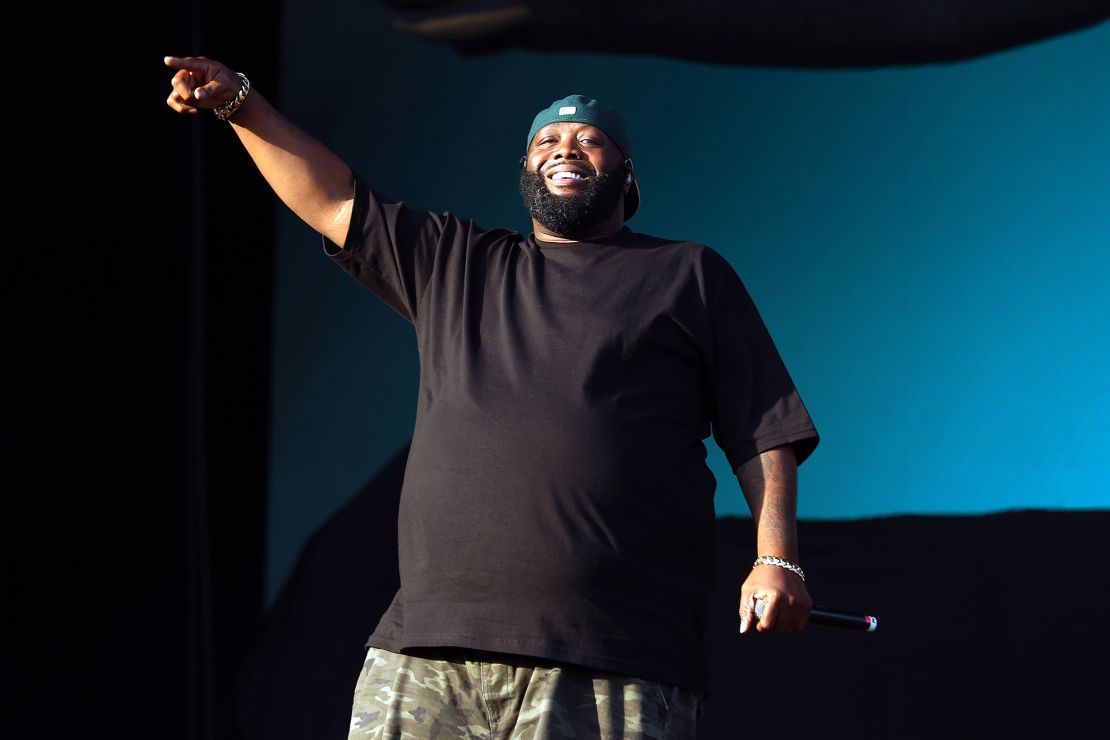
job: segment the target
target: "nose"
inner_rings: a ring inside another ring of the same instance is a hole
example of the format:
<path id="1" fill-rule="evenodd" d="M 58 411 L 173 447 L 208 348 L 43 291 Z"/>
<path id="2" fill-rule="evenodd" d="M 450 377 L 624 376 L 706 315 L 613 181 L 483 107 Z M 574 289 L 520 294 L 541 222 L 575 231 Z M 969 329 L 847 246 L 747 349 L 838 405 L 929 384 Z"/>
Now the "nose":
<path id="1" fill-rule="evenodd" d="M 561 138 L 558 145 L 552 153 L 552 158 L 555 159 L 565 158 L 570 159 L 580 159 L 584 156 L 580 147 L 580 143 L 576 136 L 569 135 Z"/>

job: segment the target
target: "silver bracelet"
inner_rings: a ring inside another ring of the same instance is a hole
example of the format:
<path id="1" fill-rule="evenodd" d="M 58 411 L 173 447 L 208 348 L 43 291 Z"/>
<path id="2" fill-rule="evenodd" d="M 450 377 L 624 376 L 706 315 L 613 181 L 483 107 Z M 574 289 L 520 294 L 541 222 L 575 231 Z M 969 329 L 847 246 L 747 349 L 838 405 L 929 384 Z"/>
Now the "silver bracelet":
<path id="1" fill-rule="evenodd" d="M 805 577 L 804 572 L 798 565 L 784 559 L 773 556 L 760 556 L 754 562 L 752 568 L 765 564 L 778 566 L 788 570 L 799 576 L 805 582 Z"/>
<path id="2" fill-rule="evenodd" d="M 231 115 L 236 112 L 242 104 L 250 89 L 250 83 L 248 79 L 241 71 L 238 75 L 242 81 L 241 87 L 235 98 L 212 110 L 215 116 L 220 120 L 226 122 Z"/>

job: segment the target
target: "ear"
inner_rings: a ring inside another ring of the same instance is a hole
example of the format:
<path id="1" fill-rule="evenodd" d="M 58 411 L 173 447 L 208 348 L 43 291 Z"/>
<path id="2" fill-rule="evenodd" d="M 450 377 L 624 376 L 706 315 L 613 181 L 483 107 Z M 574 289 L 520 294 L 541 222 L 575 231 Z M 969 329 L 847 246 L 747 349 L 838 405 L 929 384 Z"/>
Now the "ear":
<path id="1" fill-rule="evenodd" d="M 634 171 L 633 164 L 631 159 L 624 160 L 625 172 L 625 177 L 624 181 L 626 186 L 626 193 L 629 185 L 631 185 L 634 175 Z"/>

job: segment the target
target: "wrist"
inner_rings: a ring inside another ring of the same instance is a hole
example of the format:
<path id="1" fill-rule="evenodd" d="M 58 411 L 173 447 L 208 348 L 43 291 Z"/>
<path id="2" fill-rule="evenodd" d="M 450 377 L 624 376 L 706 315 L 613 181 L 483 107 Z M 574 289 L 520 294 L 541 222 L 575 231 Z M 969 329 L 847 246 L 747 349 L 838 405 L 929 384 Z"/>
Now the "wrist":
<path id="1" fill-rule="evenodd" d="M 772 566 L 781 568 L 790 571 L 799 577 L 804 582 L 806 581 L 804 572 L 800 566 L 790 560 L 773 555 L 760 555 L 754 562 L 752 568 L 760 566 Z"/>
<path id="2" fill-rule="evenodd" d="M 236 73 L 241 83 L 238 91 L 234 98 L 213 109 L 215 115 L 220 121 L 228 122 L 231 117 L 244 103 L 248 96 L 250 89 L 250 83 L 247 77 L 242 73 Z"/>

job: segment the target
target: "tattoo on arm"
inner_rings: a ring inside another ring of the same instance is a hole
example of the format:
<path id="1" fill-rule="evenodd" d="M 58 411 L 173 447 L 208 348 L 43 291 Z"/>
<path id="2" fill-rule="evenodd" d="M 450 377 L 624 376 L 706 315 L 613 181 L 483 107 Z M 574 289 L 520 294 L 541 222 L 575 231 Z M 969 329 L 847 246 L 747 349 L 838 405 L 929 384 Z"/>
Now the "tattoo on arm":
<path id="1" fill-rule="evenodd" d="M 788 553 L 785 557 L 796 556 L 797 541 L 796 528 L 797 468 L 792 447 L 785 445 L 763 452 L 742 465 L 737 471 L 738 480 L 752 513 L 756 527 L 760 554 L 776 554 L 772 550 Z"/>

